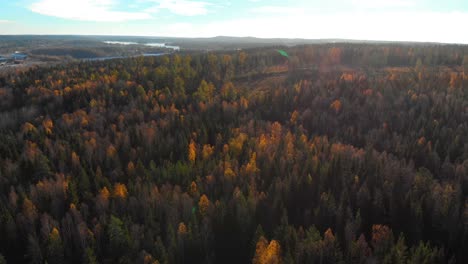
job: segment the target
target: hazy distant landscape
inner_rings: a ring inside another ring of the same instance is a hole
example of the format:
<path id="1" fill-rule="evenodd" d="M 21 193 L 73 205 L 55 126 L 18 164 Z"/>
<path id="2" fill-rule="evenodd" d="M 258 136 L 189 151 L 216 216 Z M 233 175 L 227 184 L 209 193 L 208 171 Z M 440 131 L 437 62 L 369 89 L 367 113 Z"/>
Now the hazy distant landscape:
<path id="1" fill-rule="evenodd" d="M 0 66 L 0 71 L 8 71 L 16 69 L 22 69 L 37 65 L 49 65 L 64 62 L 69 62 L 81 60 L 99 60 L 114 59 L 141 56 L 157 56 L 161 54 L 168 54 L 176 52 L 202 52 L 224 50 L 237 50 L 260 47 L 287 46 L 291 46 L 309 43 L 326 43 L 330 40 L 275 39 L 260 39 L 251 37 L 245 38 L 226 37 L 204 38 L 173 38 L 151 37 L 109 36 L 72 36 L 22 35 L 20 36 L 0 36 L 0 56 L 7 59 L 11 57 L 14 52 L 19 52 L 28 55 L 28 59 L 20 63 L 12 61 Z"/>
<path id="2" fill-rule="evenodd" d="M 110 36 L 92 36 L 56 35 L 52 36 L 48 35 L 5 35 L 0 37 L 0 57 L 9 58 L 13 52 L 20 52 L 28 55 L 28 59 L 19 64 L 10 63 L 5 67 L 0 65 L 0 71 L 10 70 L 10 68 L 25 68 L 35 65 L 44 65 L 81 60 L 99 60 L 140 56 L 150 56 L 180 52 L 185 53 L 219 51 L 234 51 L 238 50 L 270 47 L 283 48 L 311 44 L 315 45 L 331 43 L 340 43 L 357 44 L 361 43 L 372 44 L 384 44 L 393 45 L 387 41 L 372 41 L 329 39 L 283 39 L 279 38 L 271 39 L 248 37 L 234 37 L 190 38 L 152 37 Z M 401 43 L 394 42 L 393 44 L 403 45 L 413 45 L 423 47 L 429 45 L 447 45 L 435 43 Z"/>

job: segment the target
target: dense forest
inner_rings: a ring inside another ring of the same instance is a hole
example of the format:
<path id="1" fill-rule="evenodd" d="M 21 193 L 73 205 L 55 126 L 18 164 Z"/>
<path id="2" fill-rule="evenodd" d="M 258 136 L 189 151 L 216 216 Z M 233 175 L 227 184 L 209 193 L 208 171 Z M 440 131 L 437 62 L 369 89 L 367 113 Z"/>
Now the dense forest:
<path id="1" fill-rule="evenodd" d="M 191 53 L 90 62 L 79 62 L 0 75 L 0 263 L 380 263 L 468 263 L 468 47 L 453 45 L 391 44 L 321 44 L 286 48 L 287 57 L 273 48 L 225 52 Z"/>

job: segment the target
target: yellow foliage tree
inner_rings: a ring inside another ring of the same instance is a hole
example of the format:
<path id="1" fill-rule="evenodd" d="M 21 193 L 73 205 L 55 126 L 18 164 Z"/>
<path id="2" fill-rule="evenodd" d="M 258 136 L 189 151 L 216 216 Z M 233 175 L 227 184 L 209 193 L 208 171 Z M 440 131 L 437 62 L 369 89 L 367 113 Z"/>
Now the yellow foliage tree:
<path id="1" fill-rule="evenodd" d="M 188 148 L 188 157 L 189 161 L 193 164 L 195 162 L 196 156 L 196 146 L 194 141 L 192 139 L 191 141 Z"/>
<path id="2" fill-rule="evenodd" d="M 450 80 L 449 87 L 451 88 L 455 88 L 460 86 L 461 84 L 462 79 L 460 78 L 459 77 L 458 73 L 451 73 L 450 76 Z"/>
<path id="3" fill-rule="evenodd" d="M 203 146 L 202 155 L 203 159 L 205 160 L 209 158 L 213 153 L 214 151 L 214 147 L 210 145 L 206 144 Z"/>
<path id="4" fill-rule="evenodd" d="M 144 256 L 143 263 L 144 264 L 159 264 L 159 261 L 154 259 L 152 255 L 151 254 L 147 254 Z"/>
<path id="5" fill-rule="evenodd" d="M 109 199 L 110 195 L 110 193 L 108 189 L 106 188 L 108 187 L 103 187 L 100 191 L 100 196 L 101 196 L 105 199 Z"/>
<path id="6" fill-rule="evenodd" d="M 129 175 L 133 175 L 135 171 L 135 166 L 133 162 L 131 160 L 127 165 L 127 172 Z"/>
<path id="7" fill-rule="evenodd" d="M 110 157 L 116 156 L 115 155 L 117 151 L 113 145 L 111 145 L 107 148 L 106 153 L 106 154 L 109 158 Z"/>
<path id="8" fill-rule="evenodd" d="M 388 226 L 384 225 L 373 225 L 372 228 L 372 245 L 376 253 L 381 253 L 387 251 L 390 247 L 393 241 L 393 236 L 392 231 Z"/>
<path id="9" fill-rule="evenodd" d="M 195 195 L 198 191 L 198 189 L 197 184 L 193 181 L 192 181 L 190 186 L 189 188 L 189 192 L 191 195 Z"/>
<path id="10" fill-rule="evenodd" d="M 230 166 L 228 167 L 224 170 L 224 174 L 225 178 L 232 180 L 233 179 L 237 176 L 236 175 L 235 173 Z"/>
<path id="11" fill-rule="evenodd" d="M 124 199 L 127 197 L 128 193 L 126 186 L 124 184 L 116 183 L 114 186 L 114 190 L 113 194 L 115 198 L 116 197 Z"/>
<path id="12" fill-rule="evenodd" d="M 239 103 L 242 109 L 244 110 L 248 109 L 249 103 L 248 99 L 244 98 L 246 97 L 242 97 L 239 99 Z"/>
<path id="13" fill-rule="evenodd" d="M 341 77 L 342 80 L 350 82 L 354 80 L 354 75 L 351 73 L 343 73 Z"/>
<path id="14" fill-rule="evenodd" d="M 271 140 L 274 142 L 278 143 L 280 140 L 282 136 L 282 129 L 283 131 L 281 124 L 278 122 L 274 122 L 271 126 Z"/>
<path id="15" fill-rule="evenodd" d="M 33 132 L 37 131 L 37 130 L 34 125 L 28 122 L 27 122 L 23 125 L 22 130 L 23 134 L 30 133 L 28 132 Z"/>
<path id="16" fill-rule="evenodd" d="M 337 113 L 339 113 L 342 107 L 342 104 L 340 100 L 335 100 L 330 106 L 330 108 L 334 110 Z"/>
<path id="17" fill-rule="evenodd" d="M 262 258 L 268 246 L 268 241 L 264 238 L 266 237 L 261 236 L 258 241 L 256 245 L 256 249 L 254 257 L 252 261 L 253 264 L 259 264 L 264 263 Z"/>
<path id="18" fill-rule="evenodd" d="M 203 216 L 205 216 L 208 211 L 210 204 L 211 203 L 206 195 L 204 195 L 206 194 L 202 195 L 200 199 L 198 204 L 200 213 Z"/>
<path id="19" fill-rule="evenodd" d="M 259 170 L 256 164 L 256 153 L 254 152 L 251 156 L 251 157 L 249 161 L 246 166 L 246 173 L 249 175 L 251 175 L 255 173 Z"/>
<path id="20" fill-rule="evenodd" d="M 73 151 L 71 155 L 71 158 L 72 166 L 77 167 L 75 168 L 79 167 L 80 163 L 80 159 L 78 155 L 77 156 L 76 152 Z"/>
<path id="21" fill-rule="evenodd" d="M 279 242 L 276 240 L 272 240 L 268 246 L 265 253 L 264 254 L 264 258 L 263 256 L 264 262 L 262 263 L 269 264 L 277 264 L 281 263 L 281 259 L 280 255 L 281 249 Z"/>
<path id="22" fill-rule="evenodd" d="M 200 100 L 206 102 L 210 102 L 212 101 L 215 89 L 214 85 L 211 83 L 204 80 L 202 80 L 200 85 L 197 90 L 197 91 L 194 95 Z"/>
<path id="23" fill-rule="evenodd" d="M 224 84 L 223 85 L 220 91 L 221 94 L 223 99 L 228 100 L 234 100 L 237 96 L 237 92 L 232 82 L 228 82 Z"/>
<path id="24" fill-rule="evenodd" d="M 33 203 L 32 201 L 27 198 L 25 198 L 23 202 L 23 214 L 31 221 L 37 218 L 37 211 L 36 207 Z"/>
<path id="25" fill-rule="evenodd" d="M 55 227 L 54 227 L 51 232 L 50 234 L 50 238 L 54 240 L 58 240 L 60 239 L 60 235 L 59 230 Z"/>
<path id="26" fill-rule="evenodd" d="M 278 241 L 276 240 L 272 240 L 268 245 L 268 242 L 262 235 L 256 245 L 256 250 L 254 258 L 252 262 L 254 264 L 280 264 L 281 262 L 281 247 Z"/>
<path id="27" fill-rule="evenodd" d="M 324 234 L 324 241 L 327 243 L 334 243 L 335 241 L 335 237 L 332 230 L 329 227 Z"/>
<path id="28" fill-rule="evenodd" d="M 248 137 L 247 134 L 243 133 L 241 133 L 236 137 L 234 138 L 229 141 L 229 149 L 233 152 L 234 156 L 236 156 L 240 155 L 245 141 L 246 141 Z"/>
<path id="29" fill-rule="evenodd" d="M 295 125 L 297 122 L 299 115 L 299 113 L 296 109 L 291 115 L 290 122 Z"/>
<path id="30" fill-rule="evenodd" d="M 266 136 L 264 135 L 266 134 L 262 134 L 259 139 L 259 141 L 258 146 L 260 150 L 264 150 L 268 144 L 268 141 Z"/>
<path id="31" fill-rule="evenodd" d="M 179 222 L 178 230 L 178 234 L 181 235 L 185 235 L 187 233 L 187 229 L 186 225 L 182 222 L 180 224 Z"/>
<path id="32" fill-rule="evenodd" d="M 44 129 L 47 135 L 48 135 L 52 134 L 52 130 L 54 125 L 53 126 L 53 122 L 50 118 L 46 118 L 48 119 L 45 119 L 42 123 Z"/>

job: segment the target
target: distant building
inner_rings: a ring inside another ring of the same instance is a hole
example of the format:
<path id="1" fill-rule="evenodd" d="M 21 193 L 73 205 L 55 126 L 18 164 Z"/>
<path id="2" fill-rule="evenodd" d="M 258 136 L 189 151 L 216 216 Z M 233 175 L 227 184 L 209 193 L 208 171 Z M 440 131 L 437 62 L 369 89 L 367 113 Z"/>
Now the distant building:
<path id="1" fill-rule="evenodd" d="M 1 56 L 0 57 L 0 65 L 5 65 L 8 61 L 8 59 Z"/>
<path id="2" fill-rule="evenodd" d="M 17 52 L 16 52 L 11 55 L 11 59 L 15 61 L 17 63 L 25 61 L 27 59 L 28 55 L 23 53 Z"/>

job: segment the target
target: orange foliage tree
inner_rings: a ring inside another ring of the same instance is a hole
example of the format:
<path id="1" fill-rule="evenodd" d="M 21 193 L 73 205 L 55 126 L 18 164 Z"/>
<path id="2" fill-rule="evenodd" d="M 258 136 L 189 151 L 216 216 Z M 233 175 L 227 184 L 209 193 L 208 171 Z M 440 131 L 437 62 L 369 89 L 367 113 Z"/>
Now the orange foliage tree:
<path id="1" fill-rule="evenodd" d="M 336 99 L 338 100 L 333 101 L 331 105 L 330 104 L 330 108 L 334 110 L 336 112 L 334 113 L 339 113 L 342 108 L 342 104 L 340 100 Z"/>
<path id="2" fill-rule="evenodd" d="M 188 147 L 188 160 L 193 164 L 195 162 L 196 158 L 196 146 L 194 141 L 192 140 L 191 140 Z"/>
<path id="3" fill-rule="evenodd" d="M 207 213 L 211 204 L 210 200 L 208 198 L 205 194 L 203 194 L 200 199 L 198 204 L 200 213 L 203 216 L 205 216 Z"/>
<path id="4" fill-rule="evenodd" d="M 262 235 L 256 245 L 256 251 L 254 257 L 252 261 L 253 264 L 277 264 L 281 263 L 281 247 L 278 241 L 276 240 L 272 240 L 268 245 L 268 242 Z"/>
<path id="5" fill-rule="evenodd" d="M 116 183 L 114 186 L 113 196 L 117 198 L 120 198 L 125 199 L 127 197 L 128 193 L 127 189 L 125 185 L 120 183 Z"/>

